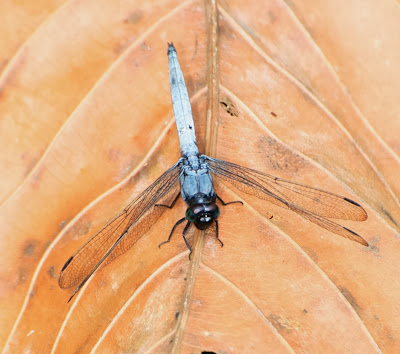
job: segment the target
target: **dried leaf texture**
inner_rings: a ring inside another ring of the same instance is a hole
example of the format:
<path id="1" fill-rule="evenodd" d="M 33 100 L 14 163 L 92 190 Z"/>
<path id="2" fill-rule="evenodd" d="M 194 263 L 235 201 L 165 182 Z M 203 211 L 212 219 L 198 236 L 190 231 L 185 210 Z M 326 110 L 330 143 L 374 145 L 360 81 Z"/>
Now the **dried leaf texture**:
<path id="1" fill-rule="evenodd" d="M 0 87 L 0 163 L 3 171 L 0 177 L 0 240 L 3 253 L 0 264 L 0 342 L 7 352 L 145 352 L 364 352 L 399 352 L 400 321 L 398 268 L 400 212 L 398 198 L 400 187 L 398 96 L 400 85 L 399 30 L 400 8 L 396 2 L 286 1 L 220 1 L 217 16 L 210 10 L 212 3 L 196 1 L 91 1 L 39 2 L 41 8 L 3 2 L 0 6 L 2 45 Z M 215 229 L 204 233 L 191 228 L 188 237 L 195 250 L 190 261 L 179 227 L 171 242 L 160 249 L 156 246 L 167 238 L 174 223 L 185 215 L 185 203 L 180 199 L 174 209 L 165 211 L 153 226 L 133 247 L 94 274 L 70 304 L 66 303 L 73 290 L 61 290 L 56 280 L 63 264 L 89 238 L 178 159 L 179 147 L 169 90 L 166 43 L 174 41 L 191 99 L 200 151 L 260 171 L 345 196 L 364 205 L 369 217 L 365 222 L 341 221 L 344 226 L 356 231 L 370 243 L 368 248 L 333 234 L 287 210 L 239 191 L 215 177 L 215 188 L 224 201 L 241 200 L 245 203 L 221 207 L 219 229 L 224 248 L 215 239 Z"/>

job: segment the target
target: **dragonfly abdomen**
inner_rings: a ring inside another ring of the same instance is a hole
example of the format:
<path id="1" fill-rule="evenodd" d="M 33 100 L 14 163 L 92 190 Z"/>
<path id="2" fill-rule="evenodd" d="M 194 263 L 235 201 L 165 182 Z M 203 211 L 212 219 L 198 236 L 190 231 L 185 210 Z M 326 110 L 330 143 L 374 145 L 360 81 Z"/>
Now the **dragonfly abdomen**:
<path id="1" fill-rule="evenodd" d="M 175 48 L 174 48 L 173 44 L 168 44 L 169 72 L 171 90 L 171 94 L 173 105 L 173 109 L 176 121 L 180 145 L 181 154 L 186 157 L 193 156 L 197 156 L 199 153 L 196 140 L 195 131 L 190 101 L 185 83 L 183 74 L 180 67 Z"/>

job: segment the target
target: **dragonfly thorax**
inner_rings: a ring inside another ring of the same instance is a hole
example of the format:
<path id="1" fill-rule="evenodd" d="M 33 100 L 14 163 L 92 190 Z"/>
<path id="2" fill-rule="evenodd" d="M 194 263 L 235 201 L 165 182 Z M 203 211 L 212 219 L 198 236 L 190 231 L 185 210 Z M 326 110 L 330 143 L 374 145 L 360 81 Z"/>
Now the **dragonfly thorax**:
<path id="1" fill-rule="evenodd" d="M 197 228 L 201 230 L 204 230 L 211 226 L 212 222 L 217 219 L 220 213 L 218 206 L 213 202 L 207 203 L 200 203 L 192 204 L 187 208 L 186 215 L 186 219 L 191 222 L 194 223 Z"/>
<path id="2" fill-rule="evenodd" d="M 206 204 L 215 201 L 216 196 L 213 188 L 212 179 L 208 165 L 208 162 L 202 157 L 193 155 L 189 157 L 183 157 L 180 159 L 179 166 L 180 170 L 181 194 L 183 199 L 189 206 L 193 204 Z"/>

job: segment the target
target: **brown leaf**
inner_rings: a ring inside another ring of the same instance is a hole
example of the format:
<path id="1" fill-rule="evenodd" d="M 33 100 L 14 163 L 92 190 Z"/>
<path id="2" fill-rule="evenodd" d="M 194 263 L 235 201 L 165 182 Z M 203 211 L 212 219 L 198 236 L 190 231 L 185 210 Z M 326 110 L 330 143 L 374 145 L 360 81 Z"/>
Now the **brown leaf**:
<path id="1" fill-rule="evenodd" d="M 71 352 L 97 350 L 104 352 L 266 352 L 380 352 L 399 351 L 400 320 L 398 271 L 399 265 L 399 182 L 398 103 L 400 61 L 398 57 L 399 9 L 394 2 L 276 2 L 222 1 L 214 13 L 212 3 L 164 0 L 151 5 L 147 1 L 117 2 L 89 0 L 65 2 L 64 6 L 42 2 L 42 11 L 30 11 L 28 5 L 19 12 L 7 2 L 1 5 L 0 14 L 12 13 L 18 25 L 28 12 L 33 14 L 22 32 L 10 39 L 12 25 L 3 21 L 3 71 L 0 77 L 1 150 L 0 239 L 3 252 L 0 270 L 0 340 L 7 352 Z M 345 226 L 354 230 L 371 243 L 368 248 L 332 234 L 291 212 L 245 194 L 216 179 L 215 188 L 225 201 L 241 200 L 245 203 L 221 207 L 219 230 L 225 247 L 221 248 L 212 229 L 204 233 L 191 227 L 188 238 L 195 251 L 190 261 L 179 227 L 171 242 L 160 249 L 156 246 L 167 238 L 174 223 L 184 216 L 185 206 L 181 199 L 172 210 L 165 211 L 155 225 L 128 251 L 94 274 L 69 305 L 67 301 L 74 289 L 64 291 L 58 288 L 57 277 L 65 261 L 93 234 L 179 158 L 179 148 L 169 90 L 166 42 L 174 41 L 191 98 L 200 151 L 242 165 L 351 198 L 364 206 L 369 216 L 366 222 L 340 221 Z"/>

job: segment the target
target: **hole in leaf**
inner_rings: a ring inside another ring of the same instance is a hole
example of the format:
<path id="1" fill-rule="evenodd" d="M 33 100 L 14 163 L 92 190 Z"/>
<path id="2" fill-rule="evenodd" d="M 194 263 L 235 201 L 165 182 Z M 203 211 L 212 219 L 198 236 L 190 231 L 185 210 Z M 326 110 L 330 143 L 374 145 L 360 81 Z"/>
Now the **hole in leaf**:
<path id="1" fill-rule="evenodd" d="M 234 116 L 238 117 L 239 113 L 237 109 L 231 100 L 228 97 L 221 99 L 220 103 L 226 112 L 232 116 Z"/>

